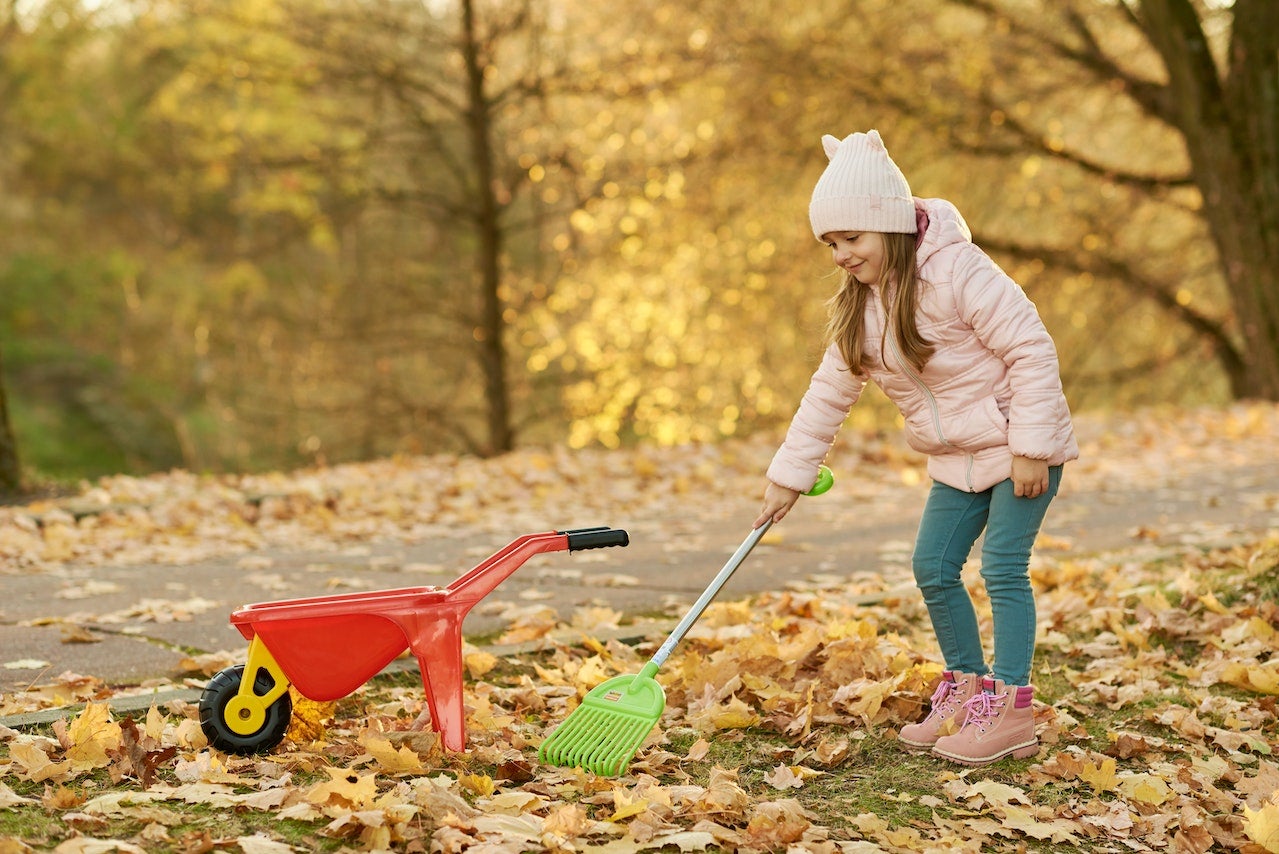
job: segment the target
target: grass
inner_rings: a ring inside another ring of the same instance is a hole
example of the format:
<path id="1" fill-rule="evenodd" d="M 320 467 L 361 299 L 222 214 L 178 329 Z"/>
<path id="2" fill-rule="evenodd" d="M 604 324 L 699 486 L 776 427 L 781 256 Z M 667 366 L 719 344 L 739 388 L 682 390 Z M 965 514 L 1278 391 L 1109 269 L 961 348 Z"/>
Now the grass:
<path id="1" fill-rule="evenodd" d="M 847 759 L 797 790 L 777 790 L 764 779 L 779 765 L 792 763 L 797 751 L 805 750 L 771 731 L 754 728 L 715 735 L 705 760 L 681 764 L 695 785 L 707 785 L 714 767 L 738 770 L 738 783 L 755 802 L 795 798 L 813 815 L 815 823 L 829 828 L 836 838 L 859 838 L 857 817 L 870 814 L 896 828 L 932 828 L 936 817 L 959 821 L 968 811 L 952 802 L 942 786 L 962 770 L 927 755 L 905 751 L 895 740 L 880 733 L 852 739 Z M 129 840 L 148 837 L 147 851 L 185 851 L 203 837 L 226 840 L 263 833 L 305 850 L 332 851 L 343 847 L 343 841 L 322 835 L 323 824 L 281 820 L 270 811 L 220 809 L 204 804 L 166 802 L 162 808 L 141 808 L 137 817 L 73 823 L 86 834 L 98 838 Z M 54 844 L 67 837 L 68 816 L 38 804 L 22 804 L 0 812 L 0 836 L 16 837 L 34 845 Z M 1167 738 L 1170 734 L 1145 719 L 1140 706 L 1118 713 L 1095 707 L 1091 718 L 1081 721 L 1091 738 L 1083 745 L 1101 753 L 1109 747 L 1108 731 L 1138 729 Z M 966 781 L 992 780 L 1025 789 L 1025 778 L 1036 759 L 1014 760 L 966 772 Z M 1048 654 L 1039 661 L 1040 697 L 1049 701 L 1070 691 L 1062 672 L 1066 662 Z M 68 793 L 80 802 L 136 783 L 113 784 L 103 771 L 77 780 Z M 670 732 L 664 749 L 681 756 L 702 736 L 689 728 Z M 1047 786 L 1037 789 L 1037 804 L 1063 804 L 1078 796 L 1076 788 Z M 370 683 L 369 692 L 416 685 L 415 673 L 382 675 Z M 17 795 L 39 800 L 47 794 L 43 783 L 21 782 L 11 786 Z M 139 836 L 157 822 L 166 829 L 168 839 Z M 1055 848 L 1028 840 L 1024 851 L 1051 851 Z M 590 807 L 596 818 L 607 818 L 610 808 L 597 805 Z M 171 770 L 164 770 L 160 781 L 178 784 Z M 478 764 L 473 772 L 494 774 L 494 769 Z M 687 782 L 670 777 L 662 781 L 669 784 Z M 1077 850 L 1112 850 L 1102 846 Z"/>
<path id="2" fill-rule="evenodd" d="M 1225 755 L 1208 741 L 1192 744 L 1156 717 L 1172 703 L 1196 712 L 1202 724 L 1230 729 L 1229 712 L 1200 707 L 1205 695 L 1263 708 L 1274 702 L 1226 684 L 1201 689 L 1176 672 L 1176 662 L 1192 662 L 1211 649 L 1212 639 L 1157 632 L 1136 645 L 1163 654 L 1172 662 L 1160 670 L 1160 689 L 1113 710 L 1075 686 L 1080 677 L 1107 678 L 1089 668 L 1105 668 L 1116 685 L 1131 678 L 1122 666 L 1074 651 L 1106 629 L 1104 621 L 1059 645 L 1045 645 L 1037 652 L 1034 675 L 1037 699 L 1079 723 L 1059 728 L 1037 757 L 968 770 L 903 748 L 886 725 L 871 729 L 840 727 L 815 728 L 812 739 L 793 741 L 766 726 L 702 733 L 688 726 L 673 725 L 660 749 L 682 758 L 704 737 L 709 745 L 705 758 L 655 764 L 659 784 L 708 786 L 720 768 L 731 770 L 751 806 L 723 821 L 741 829 L 760 803 L 795 799 L 833 839 L 874 839 L 864 828 L 872 820 L 919 840 L 992 812 L 984 806 L 971 807 L 954 792 L 987 780 L 1024 790 L 1047 815 L 1076 814 L 1081 804 L 1107 804 L 1121 797 L 1111 790 L 1094 791 L 1084 780 L 1050 778 L 1039 766 L 1066 748 L 1080 748 L 1091 762 L 1115 757 L 1120 774 L 1139 775 L 1160 764 L 1184 763 L 1186 756 Z M 91 837 L 144 841 L 146 850 L 162 852 L 233 846 L 234 838 L 262 833 L 303 850 L 334 851 L 360 845 L 354 838 L 335 839 L 325 833 L 328 817 L 314 821 L 280 820 L 276 812 L 178 801 L 141 805 L 133 814 L 102 820 L 74 818 L 78 805 L 103 793 L 140 790 L 130 777 L 114 783 L 105 771 L 97 771 L 62 787 L 20 780 L 14 773 L 3 778 L 16 795 L 37 801 L 0 810 L 0 851 L 5 836 L 48 848 L 77 830 Z M 1223 602 L 1241 603 L 1248 609 L 1273 608 L 1270 592 L 1279 592 L 1272 552 L 1259 552 L 1245 560 L 1223 560 L 1204 568 Z M 420 696 L 421 678 L 410 660 L 405 668 L 375 677 L 364 690 L 331 706 L 345 733 L 358 732 L 370 705 L 408 697 L 398 715 L 402 722 Z M 494 751 L 430 758 L 436 765 L 425 776 L 474 774 L 500 779 L 515 750 L 529 767 L 535 766 L 535 744 L 516 741 Z M 323 764 L 355 761 L 363 749 L 353 736 L 334 737 L 333 750 L 268 759 L 289 766 L 298 789 L 325 779 Z M 559 806 L 573 805 L 600 822 L 610 819 L 615 807 L 605 787 L 548 785 L 534 779 L 529 791 L 554 794 Z M 538 669 L 555 668 L 557 651 L 501 656 L 483 681 L 497 688 L 540 678 Z M 820 738 L 848 737 L 848 756 L 831 767 L 812 761 L 812 750 Z M 1124 758 L 1116 750 L 1116 733 L 1133 733 L 1167 745 L 1144 756 Z M 776 788 L 769 779 L 777 767 L 796 764 L 821 771 L 798 788 Z M 517 719 L 516 731 L 539 733 L 546 722 L 545 710 L 524 707 L 501 710 Z M 1000 839 L 997 850 L 1060 851 L 1063 846 L 1028 838 Z M 1071 851 L 1116 851 L 1115 839 L 1090 841 L 1083 832 Z M 175 766 L 167 763 L 158 770 L 161 783 L 179 785 Z M 382 777 L 378 792 L 387 793 L 405 778 Z M 620 788 L 641 785 L 642 776 L 634 773 L 617 782 Z M 266 778 L 262 771 L 237 770 L 250 784 Z M 424 813 L 413 819 L 419 831 L 439 818 Z M 1134 600 L 1107 604 L 1130 613 L 1141 603 Z M 351 766 L 362 773 L 372 766 L 366 758 Z M 0 741 L 0 769 L 10 748 Z M 53 729 L 45 726 L 38 733 L 53 737 Z"/>

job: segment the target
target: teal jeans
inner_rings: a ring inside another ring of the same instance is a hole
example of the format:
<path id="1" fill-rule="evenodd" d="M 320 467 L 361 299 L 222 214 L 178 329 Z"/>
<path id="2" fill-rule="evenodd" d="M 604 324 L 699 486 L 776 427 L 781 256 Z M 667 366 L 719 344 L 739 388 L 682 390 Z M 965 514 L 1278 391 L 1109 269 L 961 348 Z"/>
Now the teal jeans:
<path id="1" fill-rule="evenodd" d="M 992 675 L 1010 685 L 1029 685 L 1036 630 L 1036 608 L 1028 574 L 1029 556 L 1048 507 L 1059 489 L 1062 466 L 1051 467 L 1048 491 L 1034 499 L 1015 497 L 1011 478 L 981 493 L 968 493 L 934 481 L 921 520 L 912 561 L 916 583 L 922 592 L 947 670 Z M 960 576 L 973 545 L 984 530 L 981 575 L 992 606 L 994 662 L 992 672 L 987 669 L 973 603 Z"/>

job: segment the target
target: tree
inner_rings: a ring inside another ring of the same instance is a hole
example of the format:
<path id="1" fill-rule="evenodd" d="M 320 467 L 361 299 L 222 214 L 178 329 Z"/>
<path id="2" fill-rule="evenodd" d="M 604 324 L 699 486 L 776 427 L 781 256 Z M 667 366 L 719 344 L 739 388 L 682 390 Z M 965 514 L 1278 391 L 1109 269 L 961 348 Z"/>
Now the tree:
<path id="1" fill-rule="evenodd" d="M 412 374 L 394 367 L 414 360 L 407 351 L 450 343 L 451 361 L 431 395 L 417 394 L 416 421 L 444 423 L 466 449 L 488 455 L 512 450 L 520 434 L 559 409 L 563 375 L 546 359 L 536 371 L 523 369 L 537 345 L 557 336 L 553 318 L 542 309 L 554 296 L 582 241 L 571 222 L 602 202 L 606 184 L 614 200 L 650 181 L 649 172 L 676 155 L 652 133 L 650 145 L 612 145 L 652 119 L 651 96 L 664 74 L 637 51 L 608 51 L 625 27 L 616 15 L 601 21 L 594 6 L 523 0 L 495 3 L 459 0 L 426 8 L 414 3 L 386 3 L 372 11 L 357 5 L 293 3 L 290 33 L 315 53 L 329 83 L 372 104 L 363 178 L 370 209 L 379 208 L 415 233 L 420 246 L 429 246 L 416 268 L 417 306 L 407 298 L 386 305 L 400 325 L 414 312 L 423 326 L 432 318 L 430 341 L 401 336 L 397 354 L 387 360 L 379 399 L 412 401 Z M 368 268 L 352 315 L 387 297 L 405 277 L 386 263 Z M 454 321 L 452 333 L 439 329 L 442 318 Z"/>
<path id="2" fill-rule="evenodd" d="M 22 472 L 16 443 L 10 423 L 5 388 L 3 380 L 3 359 L 0 353 L 0 494 L 13 493 L 20 491 L 23 485 Z"/>
<path id="3" fill-rule="evenodd" d="M 1083 147 L 1067 146 L 1041 126 L 1005 120 L 1002 126 L 1025 150 L 1066 161 L 1087 172 L 1158 194 L 1181 185 L 1194 185 L 1201 199 L 1200 215 L 1217 253 L 1217 268 L 1229 294 L 1232 312 L 1219 320 L 1190 309 L 1176 297 L 1177 281 L 1154 287 L 1143 275 L 1120 277 L 1162 303 L 1183 321 L 1199 327 L 1228 375 L 1233 396 L 1279 400 L 1279 4 L 1271 0 L 1236 0 L 1231 4 L 1173 0 L 1127 0 L 1117 3 L 1077 0 L 1027 12 L 1001 0 L 951 0 L 955 4 L 981 12 L 1009 34 L 1022 52 L 1070 63 L 1085 77 L 1110 86 L 1114 100 L 1133 104 L 1152 123 L 1172 130 L 1184 145 L 1186 169 L 1154 175 L 1130 170 L 1121 163 L 1103 163 Z M 1107 29 L 1117 27 L 1138 34 L 1158 60 L 1158 67 L 1141 67 Z M 991 97 L 985 106 L 1007 117 L 1015 112 Z"/>
<path id="4" fill-rule="evenodd" d="M 0 353 L 0 494 L 17 492 L 22 486 L 22 472 L 16 442 L 10 421 L 2 356 Z M 15 2 L 0 3 L 0 171 L 7 166 L 4 143 L 8 135 L 3 106 L 10 101 L 17 87 L 11 74 L 6 73 L 3 57 L 7 54 L 7 48 L 17 41 L 18 31 L 17 11 Z"/>

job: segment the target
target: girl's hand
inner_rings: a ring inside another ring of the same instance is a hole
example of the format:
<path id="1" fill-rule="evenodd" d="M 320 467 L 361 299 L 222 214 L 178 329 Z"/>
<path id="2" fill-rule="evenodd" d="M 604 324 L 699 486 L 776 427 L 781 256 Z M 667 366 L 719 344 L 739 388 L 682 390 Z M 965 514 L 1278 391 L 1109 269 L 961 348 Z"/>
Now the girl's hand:
<path id="1" fill-rule="evenodd" d="M 1049 466 L 1047 461 L 1034 459 L 1015 455 L 1012 462 L 1012 479 L 1014 483 L 1014 493 L 1016 497 L 1036 498 L 1047 492 L 1049 485 Z"/>
<path id="2" fill-rule="evenodd" d="M 766 487 L 763 504 L 760 515 L 753 524 L 753 528 L 758 528 L 771 518 L 773 522 L 781 521 L 798 500 L 801 494 L 800 492 L 780 486 L 770 481 Z"/>

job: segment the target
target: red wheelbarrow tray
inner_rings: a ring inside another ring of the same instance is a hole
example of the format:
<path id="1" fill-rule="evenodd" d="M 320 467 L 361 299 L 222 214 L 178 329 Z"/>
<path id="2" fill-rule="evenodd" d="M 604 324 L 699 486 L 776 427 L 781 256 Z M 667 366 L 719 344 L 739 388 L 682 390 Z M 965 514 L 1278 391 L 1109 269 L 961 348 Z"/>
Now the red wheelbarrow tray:
<path id="1" fill-rule="evenodd" d="M 294 688 L 305 697 L 317 701 L 337 700 L 352 693 L 407 649 L 417 658 L 433 726 L 447 749 L 460 752 L 465 746 L 465 715 L 463 704 L 462 624 L 467 612 L 531 557 L 546 552 L 628 545 L 627 532 L 607 527 L 524 535 L 445 587 L 415 587 L 267 602 L 245 606 L 232 613 L 229 620 L 248 641 L 258 636 Z"/>

